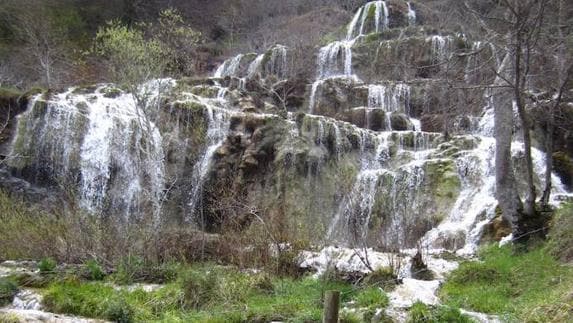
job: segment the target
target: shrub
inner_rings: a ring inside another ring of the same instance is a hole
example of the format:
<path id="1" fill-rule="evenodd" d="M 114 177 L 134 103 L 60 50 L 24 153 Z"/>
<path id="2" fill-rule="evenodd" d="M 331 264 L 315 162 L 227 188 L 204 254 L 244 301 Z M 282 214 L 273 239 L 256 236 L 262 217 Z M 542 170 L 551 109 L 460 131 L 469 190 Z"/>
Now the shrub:
<path id="1" fill-rule="evenodd" d="M 85 265 L 85 268 L 87 272 L 88 279 L 93 280 L 100 281 L 98 280 L 103 280 L 105 276 L 105 274 L 102 268 L 97 261 L 92 259 L 93 260 L 88 260 Z"/>
<path id="2" fill-rule="evenodd" d="M 0 306 L 3 306 L 9 304 L 13 301 L 14 296 L 18 293 L 18 288 L 16 284 L 12 281 L 5 278 L 0 278 Z"/>
<path id="3" fill-rule="evenodd" d="M 104 313 L 104 317 L 114 322 L 121 323 L 129 323 L 134 321 L 134 310 L 125 300 L 121 299 L 114 299 L 107 304 L 107 307 Z"/>
<path id="4" fill-rule="evenodd" d="M 44 274 L 47 273 L 53 273 L 55 270 L 57 266 L 57 262 L 52 258 L 44 258 L 39 262 L 38 267 L 39 271 Z"/>
<path id="5" fill-rule="evenodd" d="M 217 279 L 217 275 L 212 271 L 202 272 L 191 270 L 183 274 L 181 281 L 182 288 L 184 293 L 185 303 L 190 308 L 198 309 L 210 302 L 214 295 L 216 289 Z"/>

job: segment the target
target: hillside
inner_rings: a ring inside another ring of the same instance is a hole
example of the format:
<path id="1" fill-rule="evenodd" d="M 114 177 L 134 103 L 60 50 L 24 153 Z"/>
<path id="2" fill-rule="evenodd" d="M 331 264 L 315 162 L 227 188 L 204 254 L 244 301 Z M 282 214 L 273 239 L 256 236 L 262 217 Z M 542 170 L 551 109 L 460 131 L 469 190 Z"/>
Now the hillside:
<path id="1" fill-rule="evenodd" d="M 573 32 L 573 5 L 564 0 L 490 1 L 256 1 L 51 1 L 4 2 L 0 6 L 0 78 L 0 189 L 0 321 L 39 320 L 72 322 L 97 319 L 121 322 L 174 321 L 221 322 L 319 322 L 328 290 L 342 290 L 340 322 L 499 322 L 503 321 L 560 322 L 573 319 L 571 292 L 571 216 L 573 165 Z"/>

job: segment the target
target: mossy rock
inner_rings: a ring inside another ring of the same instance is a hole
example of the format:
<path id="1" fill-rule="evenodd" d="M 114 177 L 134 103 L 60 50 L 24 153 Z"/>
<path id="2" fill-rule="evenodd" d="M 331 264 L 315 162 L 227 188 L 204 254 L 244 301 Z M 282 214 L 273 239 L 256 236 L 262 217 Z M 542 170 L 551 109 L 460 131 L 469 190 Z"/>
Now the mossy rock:
<path id="1" fill-rule="evenodd" d="M 391 124 L 392 129 L 396 131 L 405 131 L 412 130 L 414 129 L 413 125 L 410 120 L 405 114 L 397 113 L 393 113 L 390 118 Z"/>
<path id="2" fill-rule="evenodd" d="M 102 91 L 105 98 L 115 98 L 119 97 L 122 93 L 122 92 L 120 89 L 116 88 L 104 88 Z"/>
<path id="3" fill-rule="evenodd" d="M 496 242 L 501 241 L 501 239 L 507 236 L 512 233 L 511 224 L 505 219 L 500 215 L 499 215 L 490 222 L 490 223 L 485 226 L 484 231 L 482 238 L 482 242 Z"/>
<path id="4" fill-rule="evenodd" d="M 191 93 L 195 94 L 195 95 L 207 98 L 212 98 L 216 97 L 219 91 L 219 89 L 215 87 L 206 85 L 198 85 L 200 86 L 195 86 L 191 88 Z"/>
<path id="5" fill-rule="evenodd" d="M 78 95 L 91 94 L 95 93 L 98 88 L 98 86 L 96 85 L 90 85 L 88 86 L 78 87 L 73 90 L 72 93 Z"/>

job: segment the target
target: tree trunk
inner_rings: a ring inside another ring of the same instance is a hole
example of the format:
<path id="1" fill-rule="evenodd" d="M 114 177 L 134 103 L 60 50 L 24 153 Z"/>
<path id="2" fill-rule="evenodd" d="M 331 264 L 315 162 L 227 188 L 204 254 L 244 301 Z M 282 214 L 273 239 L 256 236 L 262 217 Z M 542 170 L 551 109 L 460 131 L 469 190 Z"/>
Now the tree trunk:
<path id="1" fill-rule="evenodd" d="M 492 91 L 492 102 L 494 107 L 495 123 L 494 127 L 496 142 L 496 156 L 495 160 L 496 170 L 496 197 L 503 214 L 504 219 L 511 223 L 514 233 L 518 233 L 517 226 L 522 206 L 515 183 L 515 177 L 513 167 L 511 149 L 514 120 L 513 119 L 513 111 L 511 103 L 507 98 L 507 94 L 504 89 L 495 87 Z M 508 53 L 503 60 L 499 68 L 498 74 L 507 76 L 510 65 L 510 56 Z M 495 80 L 494 85 L 499 86 L 505 84 L 501 76 Z"/>
<path id="2" fill-rule="evenodd" d="M 553 103 L 550 107 L 549 114 L 547 122 L 547 135 L 545 139 L 546 143 L 546 155 L 545 186 L 541 201 L 542 208 L 547 211 L 549 207 L 549 203 L 552 187 L 552 182 L 553 160 L 554 144 L 553 140 L 554 126 L 554 114 Z"/>
<path id="3" fill-rule="evenodd" d="M 519 30 L 516 34 L 516 46 L 514 56 L 514 97 L 521 123 L 523 138 L 524 150 L 526 165 L 526 175 L 527 190 L 524 209 L 524 215 L 528 217 L 533 217 L 535 213 L 536 190 L 533 179 L 533 164 L 531 152 L 531 140 L 529 119 L 525 107 L 525 103 L 523 97 L 523 91 L 525 87 L 523 75 L 523 57 L 522 36 Z"/>

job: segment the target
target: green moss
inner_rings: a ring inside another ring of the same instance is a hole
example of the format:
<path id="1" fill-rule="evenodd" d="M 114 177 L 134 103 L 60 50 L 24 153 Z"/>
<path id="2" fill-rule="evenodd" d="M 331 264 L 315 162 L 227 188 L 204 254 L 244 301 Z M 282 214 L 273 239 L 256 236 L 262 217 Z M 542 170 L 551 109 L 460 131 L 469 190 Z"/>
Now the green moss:
<path id="1" fill-rule="evenodd" d="M 119 97 L 122 93 L 122 92 L 120 89 L 116 88 L 104 88 L 103 91 L 104 97 L 109 98 L 115 98 Z"/>
<path id="2" fill-rule="evenodd" d="M 365 36 L 362 41 L 364 43 L 369 43 L 378 42 L 380 39 L 381 34 L 379 33 L 373 32 L 375 33 L 371 33 Z"/>
<path id="3" fill-rule="evenodd" d="M 208 98 L 212 98 L 217 96 L 219 89 L 215 87 L 203 85 L 199 86 L 195 86 L 191 88 L 191 93 L 192 93 L 199 96 Z"/>
<path id="4" fill-rule="evenodd" d="M 12 100 L 16 100 L 21 96 L 24 94 L 20 91 L 16 89 L 3 87 L 0 87 L 0 102 L 5 102 Z"/>
<path id="5" fill-rule="evenodd" d="M 365 20 L 374 20 L 376 17 L 376 6 L 374 5 L 370 5 L 369 8 L 369 10 L 367 14 L 367 19 Z"/>
<path id="6" fill-rule="evenodd" d="M 83 86 L 75 88 L 72 92 L 74 94 L 80 95 L 87 94 L 91 94 L 95 93 L 98 87 L 97 85 L 90 85 L 88 86 Z"/>
<path id="7" fill-rule="evenodd" d="M 461 183 L 457 173 L 455 165 L 452 160 L 438 160 L 440 161 L 430 162 L 426 164 L 426 172 L 431 178 L 435 188 L 434 192 L 437 197 L 451 199 L 455 198 L 459 193 Z"/>
<path id="8" fill-rule="evenodd" d="M 506 315 L 516 321 L 537 320 L 531 320 L 532 315 L 547 315 L 544 309 L 554 309 L 560 306 L 561 312 L 555 313 L 569 322 L 573 317 L 573 313 L 568 310 L 573 304 L 573 300 L 565 298 L 573 284 L 573 269 L 560 264 L 542 248 L 517 255 L 512 254 L 511 246 L 500 248 L 495 245 L 484 248 L 480 253 L 480 262 L 466 262 L 461 264 L 459 268 L 450 274 L 440 293 L 443 301 L 450 306 L 459 307 L 486 313 Z"/>

